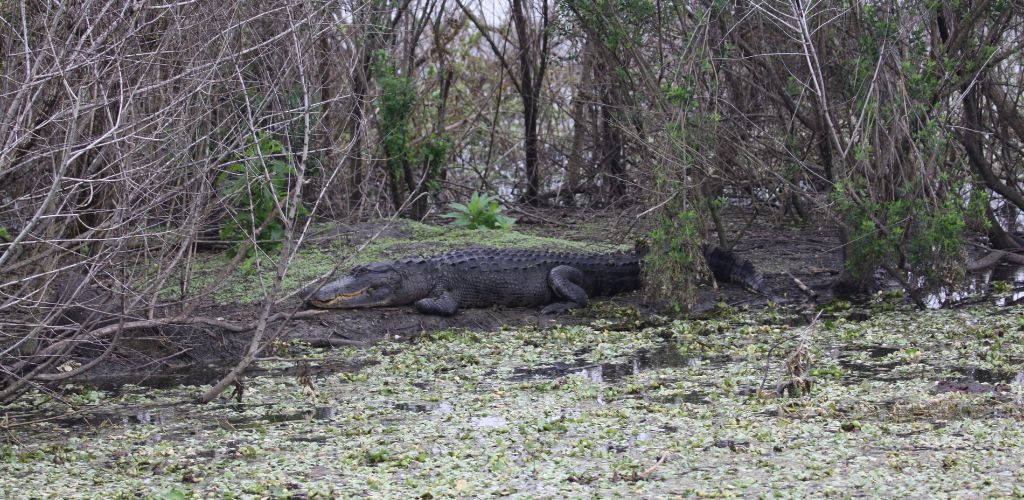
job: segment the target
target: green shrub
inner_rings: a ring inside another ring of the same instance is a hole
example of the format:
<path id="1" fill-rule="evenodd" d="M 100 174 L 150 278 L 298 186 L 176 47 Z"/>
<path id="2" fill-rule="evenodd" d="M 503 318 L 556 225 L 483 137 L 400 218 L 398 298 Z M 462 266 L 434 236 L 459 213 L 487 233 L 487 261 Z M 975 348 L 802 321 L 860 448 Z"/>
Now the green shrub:
<path id="1" fill-rule="evenodd" d="M 697 296 L 696 284 L 708 278 L 709 274 L 701 252 L 701 239 L 698 229 L 700 215 L 695 209 L 688 209 L 677 203 L 670 203 L 661 209 L 654 227 L 648 235 L 650 248 L 643 262 L 644 291 L 649 300 L 671 306 L 679 312 L 686 310 L 693 305 Z"/>
<path id="2" fill-rule="evenodd" d="M 492 197 L 485 194 L 481 195 L 474 192 L 468 204 L 452 203 L 449 206 L 453 211 L 444 215 L 452 219 L 456 225 L 466 227 L 470 229 L 510 229 L 515 224 L 515 219 L 501 214 L 502 209 L 499 205 L 497 197 Z"/>
<path id="3" fill-rule="evenodd" d="M 944 199 L 926 201 L 907 194 L 901 199 L 889 201 L 872 201 L 864 179 L 853 182 L 837 183 L 833 198 L 849 229 L 849 238 L 844 265 L 849 274 L 865 283 L 870 282 L 874 269 L 882 265 L 898 267 L 904 264 L 899 257 L 904 255 L 907 267 L 916 274 L 934 283 L 953 283 L 962 279 L 966 229 L 969 222 L 979 220 L 985 208 L 974 199 L 985 200 L 984 196 L 973 196 L 966 202 L 957 194 L 959 190 L 946 194 Z M 858 191 L 863 202 L 854 203 L 853 191 Z M 974 222 L 975 227 L 983 227 L 982 223 Z M 877 221 L 885 227 L 878 227 Z"/>
<path id="4" fill-rule="evenodd" d="M 267 133 L 259 133 L 256 141 L 238 156 L 238 161 L 229 166 L 218 178 L 219 187 L 225 198 L 238 211 L 219 233 L 222 240 L 242 242 L 254 239 L 259 248 L 269 252 L 279 247 L 285 232 L 285 225 L 277 208 L 278 203 L 287 212 L 288 195 L 296 173 L 294 166 L 287 162 L 282 144 Z M 246 254 L 251 258 L 255 255 L 256 247 L 250 247 Z M 308 211 L 300 205 L 297 213 L 308 216 Z M 261 227 L 265 222 L 267 226 L 255 236 L 252 231 Z M 252 263 L 247 260 L 245 268 Z"/>

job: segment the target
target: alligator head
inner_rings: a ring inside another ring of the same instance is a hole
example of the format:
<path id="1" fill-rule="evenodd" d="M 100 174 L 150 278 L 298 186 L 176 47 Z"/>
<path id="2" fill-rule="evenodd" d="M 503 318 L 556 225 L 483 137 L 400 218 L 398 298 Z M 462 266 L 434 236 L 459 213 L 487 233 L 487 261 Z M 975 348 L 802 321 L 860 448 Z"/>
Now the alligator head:
<path id="1" fill-rule="evenodd" d="M 425 296 L 421 286 L 416 286 L 419 280 L 407 278 L 392 262 L 372 264 L 355 268 L 348 274 L 336 280 L 329 282 L 318 288 L 314 285 L 303 290 L 302 295 L 309 306 L 320 308 L 358 308 L 409 304 Z"/>

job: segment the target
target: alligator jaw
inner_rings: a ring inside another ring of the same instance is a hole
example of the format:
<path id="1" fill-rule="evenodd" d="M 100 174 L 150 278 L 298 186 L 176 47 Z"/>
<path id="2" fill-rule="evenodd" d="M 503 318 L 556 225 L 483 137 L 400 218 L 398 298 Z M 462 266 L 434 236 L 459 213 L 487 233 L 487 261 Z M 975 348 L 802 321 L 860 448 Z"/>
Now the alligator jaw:
<path id="1" fill-rule="evenodd" d="M 342 309 L 350 309 L 405 304 L 413 301 L 402 299 L 408 295 L 401 287 L 403 282 L 401 275 L 390 266 L 372 266 L 354 269 L 350 274 L 324 284 L 318 288 L 307 289 L 304 298 L 308 305 L 319 308 Z"/>
<path id="2" fill-rule="evenodd" d="M 307 298 L 307 303 L 318 308 L 344 308 L 367 307 L 377 304 L 352 304 L 351 301 L 365 294 L 367 288 L 364 288 L 348 293 L 335 293 L 329 298 L 323 300 L 313 297 Z"/>
<path id="3" fill-rule="evenodd" d="M 351 308 L 368 307 L 383 305 L 379 297 L 374 294 L 375 289 L 381 285 L 365 277 L 349 275 L 326 283 L 320 286 L 312 286 L 303 291 L 303 297 L 308 305 L 318 308 L 343 309 Z"/>

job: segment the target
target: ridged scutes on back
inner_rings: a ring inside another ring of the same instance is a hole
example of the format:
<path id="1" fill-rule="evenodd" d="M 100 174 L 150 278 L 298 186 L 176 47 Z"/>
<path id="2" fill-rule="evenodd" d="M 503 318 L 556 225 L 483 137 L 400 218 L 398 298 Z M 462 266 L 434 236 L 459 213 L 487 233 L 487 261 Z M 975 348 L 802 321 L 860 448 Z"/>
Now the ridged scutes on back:
<path id="1" fill-rule="evenodd" d="M 455 250 L 431 257 L 427 260 L 437 265 L 493 271 L 534 268 L 538 266 L 551 267 L 566 265 L 591 267 L 614 268 L 638 264 L 639 260 L 635 255 L 626 253 L 617 254 L 613 253 L 608 254 L 515 249 L 496 249 L 476 247 Z"/>

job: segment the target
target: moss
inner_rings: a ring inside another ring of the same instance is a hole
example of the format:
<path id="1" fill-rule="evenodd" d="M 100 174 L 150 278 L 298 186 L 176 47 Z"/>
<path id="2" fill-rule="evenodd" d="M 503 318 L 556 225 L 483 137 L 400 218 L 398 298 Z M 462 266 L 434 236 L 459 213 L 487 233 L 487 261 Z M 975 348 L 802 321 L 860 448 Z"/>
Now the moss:
<path id="1" fill-rule="evenodd" d="M 591 241 L 577 241 L 533 235 L 517 231 L 505 230 L 473 230 L 448 226 L 434 226 L 411 221 L 403 221 L 412 232 L 414 239 L 421 242 L 429 242 L 436 246 L 440 252 L 472 245 L 478 245 L 499 248 L 512 248 L 553 250 L 587 252 L 608 252 L 629 250 L 630 246 L 604 244 Z"/>
<path id="2" fill-rule="evenodd" d="M 265 255 L 258 265 L 253 265 L 248 271 L 237 270 L 220 282 L 212 295 L 213 300 L 219 303 L 251 304 L 262 300 L 265 293 L 269 293 L 276 271 L 274 262 Z M 282 290 L 288 292 L 300 289 L 303 285 L 319 276 L 330 272 L 336 264 L 335 259 L 330 251 L 316 247 L 302 249 L 292 261 L 282 283 Z M 193 267 L 189 290 L 193 293 L 206 289 L 220 276 L 220 271 L 229 265 L 232 259 L 226 253 L 199 255 Z M 180 287 L 175 285 L 164 288 L 161 292 L 161 297 L 167 299 L 177 298 L 180 293 Z"/>

